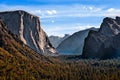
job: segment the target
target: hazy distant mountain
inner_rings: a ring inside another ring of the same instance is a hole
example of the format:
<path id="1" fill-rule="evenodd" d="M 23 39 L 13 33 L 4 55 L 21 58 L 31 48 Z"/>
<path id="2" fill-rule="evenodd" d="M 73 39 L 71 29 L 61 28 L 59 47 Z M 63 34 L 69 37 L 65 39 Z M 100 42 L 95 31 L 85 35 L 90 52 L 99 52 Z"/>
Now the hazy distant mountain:
<path id="1" fill-rule="evenodd" d="M 54 36 L 50 36 L 49 39 L 51 43 L 53 46 L 53 47 L 57 48 L 60 43 L 71 35 L 67 34 L 65 34 L 64 37 Z"/>
<path id="2" fill-rule="evenodd" d="M 101 25 L 100 29 L 97 31 L 90 31 L 87 38 L 85 39 L 84 50 L 83 48 L 83 53 L 82 55 L 86 58 L 103 58 L 101 59 L 107 58 L 111 58 L 120 56 L 120 17 L 116 17 L 116 19 L 108 18 L 108 17 L 104 19 L 102 24 Z"/>
<path id="3" fill-rule="evenodd" d="M 24 11 L 20 10 L 16 11 L 14 11 L 0 12 L 0 16 L 6 24 L 8 29 L 19 37 L 23 42 L 23 43 L 27 45 L 36 51 L 40 53 L 43 53 L 45 55 L 49 55 L 49 53 L 56 53 L 56 50 L 54 49 L 49 41 L 48 37 L 44 31 L 42 29 L 40 25 L 39 17 L 33 15 Z"/>
<path id="4" fill-rule="evenodd" d="M 79 54 L 79 56 L 82 52 L 84 43 L 84 40 L 87 36 L 89 31 L 92 30 L 98 30 L 95 28 L 91 28 L 89 29 L 83 30 L 75 33 L 67 38 L 61 42 L 57 48 L 58 52 L 58 53 L 67 55 L 68 54 L 74 55 Z"/>

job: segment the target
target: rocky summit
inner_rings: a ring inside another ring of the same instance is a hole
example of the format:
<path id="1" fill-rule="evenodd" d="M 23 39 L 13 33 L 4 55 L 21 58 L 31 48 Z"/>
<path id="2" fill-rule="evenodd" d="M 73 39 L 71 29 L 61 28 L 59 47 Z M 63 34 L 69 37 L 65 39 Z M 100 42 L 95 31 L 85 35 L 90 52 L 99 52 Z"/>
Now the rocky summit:
<path id="1" fill-rule="evenodd" d="M 52 55 L 56 54 L 56 50 L 54 48 L 51 44 L 46 33 L 43 30 L 40 25 L 39 17 L 33 15 L 24 11 L 20 10 L 16 11 L 12 11 L 0 12 L 0 16 L 6 24 L 8 29 L 13 33 L 17 35 L 22 41 L 22 42 L 30 47 L 39 53 L 41 53 L 45 55 Z"/>
<path id="2" fill-rule="evenodd" d="M 88 36 L 85 40 L 84 47 L 82 55 L 85 58 L 98 58 L 102 59 L 111 58 L 119 57 L 120 55 L 120 17 L 117 17 L 114 19 L 107 17 L 106 19 L 105 17 L 101 25 L 99 30 L 97 31 L 95 31 L 91 30 L 88 35 Z"/>

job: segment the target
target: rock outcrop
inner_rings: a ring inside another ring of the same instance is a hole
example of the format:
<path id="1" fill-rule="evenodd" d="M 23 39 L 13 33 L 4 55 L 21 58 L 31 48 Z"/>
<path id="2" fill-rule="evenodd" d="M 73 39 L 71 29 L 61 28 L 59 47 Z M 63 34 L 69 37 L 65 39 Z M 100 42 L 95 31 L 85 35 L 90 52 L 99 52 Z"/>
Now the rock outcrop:
<path id="1" fill-rule="evenodd" d="M 40 25 L 39 17 L 33 15 L 24 11 L 20 10 L 16 11 L 12 11 L 0 12 L 0 16 L 6 24 L 8 29 L 13 33 L 17 35 L 23 42 L 23 43 L 27 45 L 39 53 L 41 53 L 45 55 L 50 55 L 54 54 L 52 55 L 56 54 L 56 51 L 49 41 L 48 37 L 44 31 L 42 29 Z"/>
<path id="2" fill-rule="evenodd" d="M 82 54 L 84 58 L 99 58 L 101 59 L 112 58 L 120 56 L 120 17 L 116 17 L 116 19 L 108 18 L 108 17 L 104 19 L 102 24 L 101 25 L 99 30 L 97 31 L 90 31 L 87 38 L 85 40 L 83 52 Z"/>
<path id="3" fill-rule="evenodd" d="M 65 34 L 64 37 L 54 36 L 50 36 L 49 39 L 51 43 L 53 46 L 53 47 L 57 48 L 60 43 L 71 35 L 67 34 Z"/>
<path id="4" fill-rule="evenodd" d="M 89 31 L 92 30 L 98 30 L 94 28 L 90 28 L 90 29 L 83 30 L 75 33 L 67 38 L 61 42 L 57 48 L 57 49 L 59 53 L 59 54 L 68 55 L 77 55 L 82 54 L 83 44 L 84 46 L 84 40 L 87 36 Z"/>

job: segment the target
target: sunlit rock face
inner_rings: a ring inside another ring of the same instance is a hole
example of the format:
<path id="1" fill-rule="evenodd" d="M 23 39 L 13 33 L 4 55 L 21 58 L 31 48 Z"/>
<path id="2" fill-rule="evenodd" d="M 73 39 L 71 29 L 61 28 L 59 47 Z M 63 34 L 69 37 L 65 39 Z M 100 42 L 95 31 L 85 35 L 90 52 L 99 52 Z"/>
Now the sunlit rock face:
<path id="1" fill-rule="evenodd" d="M 14 11 L 0 12 L 0 16 L 6 24 L 8 29 L 18 36 L 23 42 L 23 43 L 27 45 L 39 53 L 41 53 L 45 55 L 52 55 L 56 54 L 56 50 L 54 49 L 49 41 L 48 37 L 41 27 L 40 24 L 39 17 L 33 15 L 24 11 L 20 10 L 16 11 Z"/>
<path id="2" fill-rule="evenodd" d="M 82 52 L 83 57 L 88 58 L 99 58 L 103 59 L 110 58 L 119 57 L 120 55 L 120 17 L 116 17 L 116 19 L 108 18 L 108 17 L 104 19 L 102 24 L 101 25 L 99 30 L 97 31 L 90 31 L 87 38 L 85 40 L 84 48 L 83 50 L 83 54 Z"/>

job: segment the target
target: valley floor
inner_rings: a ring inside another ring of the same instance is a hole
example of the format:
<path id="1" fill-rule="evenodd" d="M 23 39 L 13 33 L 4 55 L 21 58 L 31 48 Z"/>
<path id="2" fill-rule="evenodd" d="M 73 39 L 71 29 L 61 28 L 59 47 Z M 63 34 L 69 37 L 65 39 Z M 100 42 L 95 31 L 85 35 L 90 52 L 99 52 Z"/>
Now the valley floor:
<path id="1" fill-rule="evenodd" d="M 0 80 L 120 80 L 120 58 L 116 59 L 105 60 L 89 59 L 77 59 L 75 60 L 59 58 L 54 57 L 54 58 L 49 57 L 47 61 L 43 61 L 37 62 L 33 60 L 32 62 L 20 59 L 14 57 L 14 58 L 9 55 L 6 54 L 6 56 L 9 56 L 9 59 L 1 54 L 0 57 Z"/>

